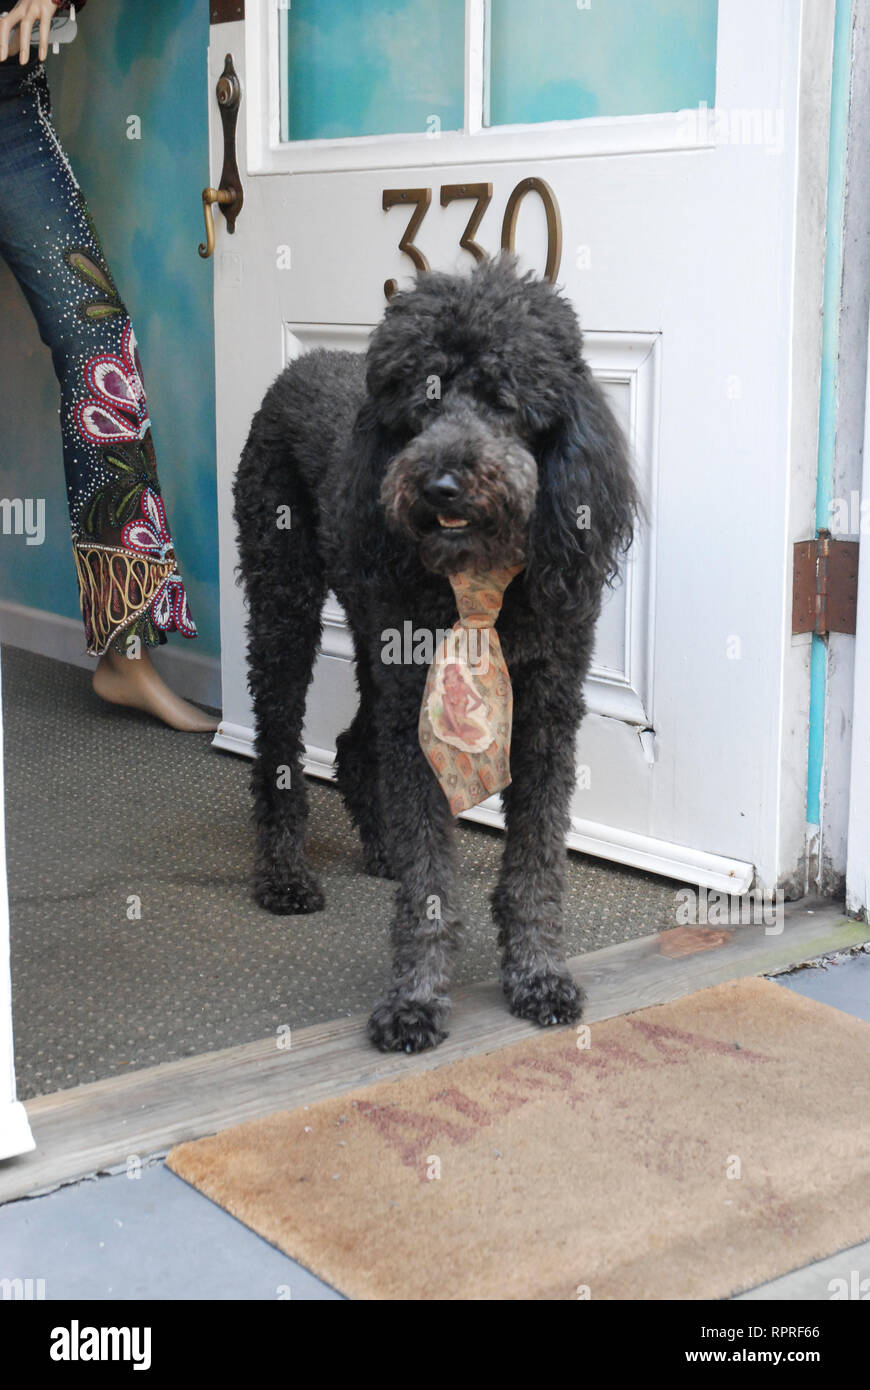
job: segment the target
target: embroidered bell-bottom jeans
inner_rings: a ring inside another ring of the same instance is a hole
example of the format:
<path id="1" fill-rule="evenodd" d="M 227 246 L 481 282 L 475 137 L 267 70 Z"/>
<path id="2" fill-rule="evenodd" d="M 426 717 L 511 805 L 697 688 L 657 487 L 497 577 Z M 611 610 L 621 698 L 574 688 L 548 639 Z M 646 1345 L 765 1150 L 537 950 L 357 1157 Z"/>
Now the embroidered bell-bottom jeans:
<path id="1" fill-rule="evenodd" d="M 0 65 L 0 248 L 33 310 L 42 340 L 50 349 L 61 392 L 61 430 L 73 549 L 88 651 L 99 656 L 111 645 L 127 651 L 132 638 L 150 646 L 164 642 L 170 629 L 192 638 L 196 634 L 176 560 L 158 480 L 141 365 L 133 328 L 107 265 L 86 204 L 52 125 L 48 89 L 43 66 L 32 60 L 25 69 L 15 60 Z"/>

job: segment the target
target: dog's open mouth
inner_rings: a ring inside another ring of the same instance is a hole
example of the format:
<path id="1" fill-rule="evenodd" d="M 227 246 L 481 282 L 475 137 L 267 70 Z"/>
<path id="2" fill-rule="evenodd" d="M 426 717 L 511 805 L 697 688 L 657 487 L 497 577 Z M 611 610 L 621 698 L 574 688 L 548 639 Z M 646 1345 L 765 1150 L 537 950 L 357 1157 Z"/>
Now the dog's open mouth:
<path id="1" fill-rule="evenodd" d="M 443 514 L 438 514 L 438 520 L 439 526 L 443 529 L 460 529 L 468 527 L 469 523 L 468 518 L 453 517 Z"/>

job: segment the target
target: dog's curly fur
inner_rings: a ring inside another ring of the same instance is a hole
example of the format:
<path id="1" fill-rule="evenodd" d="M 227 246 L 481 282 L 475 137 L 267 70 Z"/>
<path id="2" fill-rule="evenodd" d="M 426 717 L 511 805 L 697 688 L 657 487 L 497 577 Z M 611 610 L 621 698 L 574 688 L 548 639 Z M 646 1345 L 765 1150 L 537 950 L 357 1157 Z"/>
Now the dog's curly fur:
<path id="1" fill-rule="evenodd" d="M 290 365 L 269 389 L 251 427 L 234 488 L 242 573 L 249 603 L 249 676 L 258 729 L 252 786 L 259 846 L 254 887 L 256 901 L 275 913 L 315 912 L 325 899 L 305 855 L 306 789 L 300 761 L 305 699 L 321 631 L 321 606 L 330 588 L 343 604 L 354 638 L 360 703 L 351 727 L 338 740 L 337 779 L 361 840 L 366 871 L 397 878 L 393 984 L 369 1022 L 369 1035 L 380 1048 L 418 1051 L 446 1037 L 450 965 L 461 935 L 461 894 L 454 877 L 451 817 L 446 799 L 419 747 L 417 730 L 426 666 L 383 664 L 383 634 L 410 619 L 415 629 L 449 629 L 457 618 L 448 573 L 525 562 L 506 592 L 497 628 L 515 690 L 510 785 L 502 795 L 507 827 L 501 873 L 492 901 L 501 946 L 504 989 L 512 1012 L 543 1025 L 579 1019 L 582 995 L 567 970 L 562 943 L 562 882 L 577 729 L 584 713 L 583 688 L 603 593 L 630 541 L 637 502 L 624 438 L 582 355 L 582 339 L 572 306 L 548 283 L 518 273 L 511 257 L 484 262 L 468 277 L 429 272 L 391 302 L 365 356 L 316 350 Z M 280 509 L 291 507 L 290 529 L 276 524 Z M 438 514 L 469 523 L 445 529 Z M 292 770 L 289 789 L 277 773 L 288 764 Z"/>

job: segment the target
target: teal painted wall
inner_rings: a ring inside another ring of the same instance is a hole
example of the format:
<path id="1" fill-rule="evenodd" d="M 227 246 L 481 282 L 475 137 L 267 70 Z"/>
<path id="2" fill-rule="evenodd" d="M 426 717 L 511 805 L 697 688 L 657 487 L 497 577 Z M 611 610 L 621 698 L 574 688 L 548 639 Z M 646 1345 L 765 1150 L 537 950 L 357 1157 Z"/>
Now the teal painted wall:
<path id="1" fill-rule="evenodd" d="M 491 0 L 490 124 L 532 123 L 552 120 L 620 116 L 674 111 L 714 104 L 718 0 L 590 0 L 588 8 L 579 8 L 576 0 Z"/>
<path id="2" fill-rule="evenodd" d="M 286 47 L 284 136 L 294 140 L 426 131 L 428 117 L 438 115 L 442 131 L 462 129 L 464 122 L 464 56 L 465 0 L 329 0 L 294 0 L 286 15 Z"/>
<path id="3" fill-rule="evenodd" d="M 212 270 L 196 253 L 203 234 L 200 191 L 208 180 L 207 83 L 208 6 L 204 0 L 162 0 L 159 5 L 123 0 L 110 4 L 93 2 L 81 16 L 77 40 L 47 61 L 55 124 L 92 211 L 111 268 L 132 317 L 139 340 L 161 483 L 200 639 L 188 645 L 174 635 L 169 642 L 202 655 L 219 654 L 219 619 L 215 461 Z M 23 537 L 0 536 L 0 592 L 3 598 L 70 617 L 79 617 L 57 421 L 58 391 L 48 352 L 41 344 L 24 300 L 6 266 L 0 260 L 0 497 L 43 497 L 46 504 L 46 538 L 43 546 L 26 546 Z M 141 140 L 128 140 L 128 117 L 141 118 Z"/>

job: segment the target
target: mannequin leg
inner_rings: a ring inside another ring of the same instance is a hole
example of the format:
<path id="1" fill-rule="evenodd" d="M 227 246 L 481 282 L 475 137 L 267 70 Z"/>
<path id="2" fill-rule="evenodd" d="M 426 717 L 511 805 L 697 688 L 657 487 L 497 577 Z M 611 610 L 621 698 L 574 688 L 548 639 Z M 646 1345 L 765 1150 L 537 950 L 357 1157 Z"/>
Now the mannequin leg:
<path id="1" fill-rule="evenodd" d="M 214 721 L 170 692 L 147 657 L 147 647 L 164 643 L 170 630 L 189 638 L 196 635 L 176 557 L 158 479 L 147 404 L 135 334 L 104 257 L 83 198 L 51 124 L 49 96 L 42 66 L 32 61 L 24 67 L 14 62 L 0 66 L 0 248 L 33 310 L 43 342 L 49 347 L 61 390 L 61 431 L 73 546 L 88 651 L 100 659 L 93 686 L 102 699 L 145 710 L 178 729 L 214 728 Z"/>
<path id="2" fill-rule="evenodd" d="M 99 660 L 93 679 L 94 692 L 108 702 L 142 710 L 153 715 L 169 726 L 180 731 L 202 732 L 215 730 L 218 722 L 211 716 L 174 694 L 158 674 L 145 648 L 139 657 L 132 659 L 111 648 Z"/>

